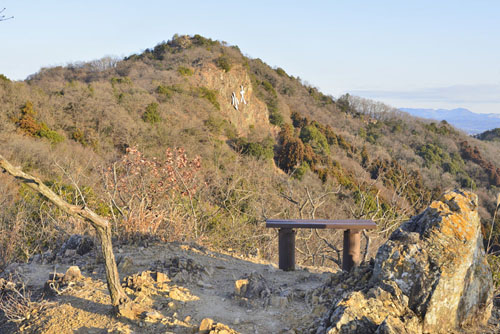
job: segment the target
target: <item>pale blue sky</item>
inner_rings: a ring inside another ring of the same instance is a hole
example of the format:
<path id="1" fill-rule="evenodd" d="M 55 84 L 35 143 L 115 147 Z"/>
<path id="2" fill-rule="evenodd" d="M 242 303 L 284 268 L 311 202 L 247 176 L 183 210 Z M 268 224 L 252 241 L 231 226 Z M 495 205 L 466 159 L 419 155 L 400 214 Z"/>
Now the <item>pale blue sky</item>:
<path id="1" fill-rule="evenodd" d="M 475 112 L 500 112 L 500 0 L 453 1 L 387 1 L 383 0 L 345 1 L 142 1 L 12 0 L 0 0 L 0 8 L 7 7 L 5 14 L 15 18 L 0 23 L 0 72 L 12 79 L 22 79 L 44 67 L 100 58 L 107 55 L 126 56 L 154 46 L 161 41 L 170 39 L 173 34 L 198 34 L 237 45 L 248 56 L 261 58 L 271 66 L 279 66 L 335 97 L 347 92 L 383 101 L 398 107 L 454 108 L 465 107 Z"/>

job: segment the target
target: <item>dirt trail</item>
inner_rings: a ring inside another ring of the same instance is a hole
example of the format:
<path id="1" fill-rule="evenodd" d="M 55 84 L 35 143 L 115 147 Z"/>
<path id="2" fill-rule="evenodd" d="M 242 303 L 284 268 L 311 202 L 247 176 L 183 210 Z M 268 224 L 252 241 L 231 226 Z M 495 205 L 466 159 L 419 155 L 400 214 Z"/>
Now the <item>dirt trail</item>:
<path id="1" fill-rule="evenodd" d="M 83 256 L 71 254 L 56 258 L 53 264 L 44 264 L 43 258 L 28 264 L 11 265 L 8 271 L 16 271 L 22 280 L 33 289 L 42 289 L 50 274 L 56 272 L 63 273 L 72 265 L 79 265 L 84 278 L 68 287 L 61 287 L 55 295 L 49 299 L 55 302 L 55 306 L 43 311 L 21 325 L 19 330 L 28 333 L 96 333 L 197 333 L 202 319 L 208 318 L 228 326 L 226 333 L 234 332 L 245 333 L 301 333 L 316 318 L 326 310 L 314 298 L 313 292 L 332 276 L 327 270 L 306 269 L 289 272 L 278 270 L 275 265 L 256 259 L 241 259 L 229 255 L 212 252 L 197 246 L 172 244 L 156 244 L 149 247 L 124 246 L 116 250 L 121 278 L 130 277 L 125 285 L 127 293 L 142 305 L 150 310 L 141 320 L 118 319 L 112 316 L 110 302 L 104 279 L 103 266 L 90 254 Z M 239 296 L 235 291 L 235 282 L 242 278 L 243 287 L 239 291 Z M 13 328 L 0 323 L 0 333 L 8 333 Z"/>

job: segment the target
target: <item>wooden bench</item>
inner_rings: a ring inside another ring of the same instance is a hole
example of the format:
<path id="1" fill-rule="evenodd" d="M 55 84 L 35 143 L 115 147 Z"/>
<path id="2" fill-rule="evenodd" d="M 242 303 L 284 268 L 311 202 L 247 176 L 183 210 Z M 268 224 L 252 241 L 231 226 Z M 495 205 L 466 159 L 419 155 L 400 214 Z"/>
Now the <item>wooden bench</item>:
<path id="1" fill-rule="evenodd" d="M 376 228 L 376 224 L 370 220 L 323 220 L 319 219 L 309 220 L 266 220 L 266 228 L 279 228 L 279 268 L 286 271 L 290 271 L 295 270 L 295 228 L 336 229 L 344 229 L 342 270 L 349 271 L 355 266 L 359 265 L 360 261 L 360 233 L 362 229 L 372 229 Z"/>

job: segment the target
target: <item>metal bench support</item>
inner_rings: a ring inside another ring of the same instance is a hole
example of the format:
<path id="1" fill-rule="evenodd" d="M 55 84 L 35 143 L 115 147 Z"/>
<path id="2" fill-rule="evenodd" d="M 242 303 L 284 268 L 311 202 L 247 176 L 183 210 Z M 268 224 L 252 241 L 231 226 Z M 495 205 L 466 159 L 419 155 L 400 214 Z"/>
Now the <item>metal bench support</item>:
<path id="1" fill-rule="evenodd" d="M 361 258 L 360 255 L 360 240 L 361 230 L 354 230 L 344 230 L 343 249 L 343 254 L 342 269 L 345 271 L 350 271 L 354 267 L 359 266 Z"/>
<path id="2" fill-rule="evenodd" d="M 291 271 L 295 270 L 295 230 L 288 228 L 279 228 L 279 269 L 286 271 Z"/>
<path id="3" fill-rule="evenodd" d="M 340 229 L 344 230 L 342 270 L 348 271 L 359 265 L 361 260 L 360 251 L 360 240 L 361 230 L 366 229 L 372 229 L 376 228 L 376 224 L 370 220 L 348 220 L 302 219 L 282 220 L 270 219 L 266 221 L 266 228 L 279 228 L 279 268 L 286 271 L 290 271 L 295 270 L 295 229 L 299 228 L 318 229 Z"/>
<path id="4" fill-rule="evenodd" d="M 295 237 L 296 233 L 294 229 L 288 228 L 279 228 L 279 269 L 286 271 L 291 271 L 295 270 Z M 342 270 L 349 271 L 360 264 L 361 257 L 360 256 L 360 230 L 345 230 L 344 233 Z"/>

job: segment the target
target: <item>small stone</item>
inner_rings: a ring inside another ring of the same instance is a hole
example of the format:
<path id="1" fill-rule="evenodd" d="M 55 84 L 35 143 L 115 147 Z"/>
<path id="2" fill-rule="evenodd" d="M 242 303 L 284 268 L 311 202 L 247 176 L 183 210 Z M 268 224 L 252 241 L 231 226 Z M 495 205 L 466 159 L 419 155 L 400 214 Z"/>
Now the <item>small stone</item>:
<path id="1" fill-rule="evenodd" d="M 179 301 L 191 301 L 198 300 L 199 298 L 190 294 L 189 291 L 182 291 L 181 289 L 177 288 L 173 288 L 169 293 L 169 297 L 172 299 Z"/>
<path id="2" fill-rule="evenodd" d="M 213 289 L 213 285 L 210 284 L 203 281 L 204 280 L 199 280 L 197 283 L 198 286 L 206 289 Z"/>
<path id="3" fill-rule="evenodd" d="M 313 305 L 315 305 L 319 304 L 319 296 L 315 295 L 314 294 L 311 298 L 311 304 Z"/>
<path id="4" fill-rule="evenodd" d="M 169 309 L 173 311 L 175 311 L 177 309 L 177 305 L 173 302 L 169 302 L 168 305 Z"/>
<path id="5" fill-rule="evenodd" d="M 189 323 L 191 320 L 191 316 L 186 316 L 184 320 L 185 323 Z"/>
<path id="6" fill-rule="evenodd" d="M 203 270 L 210 278 L 212 276 L 214 272 L 214 268 L 210 266 L 206 267 L 204 267 Z"/>
<path id="7" fill-rule="evenodd" d="M 163 318 L 162 314 L 156 311 L 150 311 L 145 314 L 145 321 L 151 322 L 155 322 Z"/>
<path id="8" fill-rule="evenodd" d="M 75 255 L 76 255 L 76 250 L 74 249 L 66 249 L 64 255 L 64 257 L 71 257 Z"/>
<path id="9" fill-rule="evenodd" d="M 154 276 L 155 276 L 154 279 L 159 283 L 168 282 L 169 280 L 168 276 L 164 273 L 160 272 L 156 272 Z"/>
<path id="10" fill-rule="evenodd" d="M 244 296 L 247 290 L 248 284 L 249 284 L 249 280 L 247 279 L 242 279 L 235 281 L 235 295 L 240 296 Z"/>
<path id="11" fill-rule="evenodd" d="M 131 258 L 127 256 L 120 261 L 118 268 L 119 272 L 124 273 L 129 273 L 131 272 L 134 265 L 134 264 Z"/>
<path id="12" fill-rule="evenodd" d="M 212 319 L 208 318 L 205 318 L 201 321 L 199 329 L 200 334 L 208 334 L 211 330 L 214 322 Z"/>
<path id="13" fill-rule="evenodd" d="M 71 266 L 66 272 L 64 275 L 63 280 L 65 282 L 77 281 L 81 279 L 83 277 L 80 270 L 78 266 Z"/>
<path id="14" fill-rule="evenodd" d="M 270 304 L 274 307 L 279 308 L 283 308 L 287 305 L 288 301 L 289 300 L 285 297 L 279 296 L 272 296 L 270 300 Z"/>

